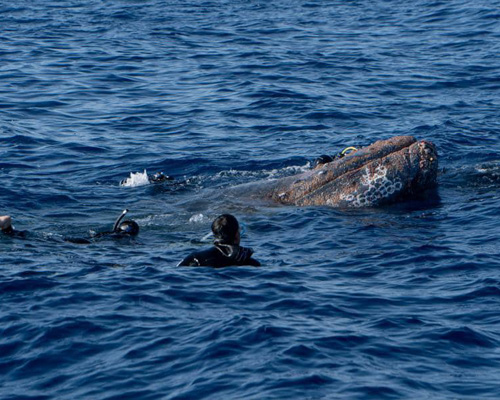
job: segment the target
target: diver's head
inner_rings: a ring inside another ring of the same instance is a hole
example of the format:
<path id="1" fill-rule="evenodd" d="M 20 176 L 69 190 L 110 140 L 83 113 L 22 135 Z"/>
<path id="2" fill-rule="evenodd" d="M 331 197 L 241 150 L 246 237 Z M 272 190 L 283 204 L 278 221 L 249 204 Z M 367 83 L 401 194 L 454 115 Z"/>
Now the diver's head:
<path id="1" fill-rule="evenodd" d="M 162 172 L 158 172 L 154 174 L 149 176 L 149 178 L 150 182 L 154 183 L 158 183 L 167 181 L 171 181 L 175 179 L 174 178 L 168 175 L 166 175 Z"/>
<path id="2" fill-rule="evenodd" d="M 5 233 L 11 233 L 13 229 L 12 226 L 12 221 L 10 216 L 0 216 L 0 230 L 4 232 Z"/>
<path id="3" fill-rule="evenodd" d="M 115 231 L 116 234 L 132 236 L 134 236 L 138 235 L 139 231 L 139 226 L 135 221 L 131 220 L 124 220 L 126 221 L 121 222 Z"/>
<path id="4" fill-rule="evenodd" d="M 334 159 L 332 156 L 328 155 L 320 155 L 314 162 L 314 166 L 313 168 L 324 165 L 325 164 L 333 161 Z"/>
<path id="5" fill-rule="evenodd" d="M 139 226 L 135 221 L 131 220 L 126 220 L 121 222 L 124 217 L 128 212 L 128 209 L 125 209 L 117 219 L 113 227 L 113 233 L 122 235 L 135 236 L 139 233 Z"/>
<path id="6" fill-rule="evenodd" d="M 227 214 L 223 214 L 215 219 L 212 224 L 212 231 L 215 237 L 215 242 L 217 243 L 233 245 L 239 245 L 240 241 L 240 237 L 239 224 L 237 220 L 233 215 Z"/>

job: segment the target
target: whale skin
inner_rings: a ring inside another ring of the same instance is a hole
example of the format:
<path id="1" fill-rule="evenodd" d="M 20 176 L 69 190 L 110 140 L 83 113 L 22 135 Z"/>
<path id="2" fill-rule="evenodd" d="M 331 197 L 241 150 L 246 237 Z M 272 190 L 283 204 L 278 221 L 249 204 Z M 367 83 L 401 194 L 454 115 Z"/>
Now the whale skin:
<path id="1" fill-rule="evenodd" d="M 363 207 L 375 207 L 421 196 L 429 189 L 433 188 L 437 185 L 438 154 L 434 143 L 424 140 L 419 141 L 412 136 L 398 136 L 385 140 L 380 140 L 345 156 L 300 174 L 256 184 L 245 187 L 253 195 L 276 203 L 299 206 Z"/>

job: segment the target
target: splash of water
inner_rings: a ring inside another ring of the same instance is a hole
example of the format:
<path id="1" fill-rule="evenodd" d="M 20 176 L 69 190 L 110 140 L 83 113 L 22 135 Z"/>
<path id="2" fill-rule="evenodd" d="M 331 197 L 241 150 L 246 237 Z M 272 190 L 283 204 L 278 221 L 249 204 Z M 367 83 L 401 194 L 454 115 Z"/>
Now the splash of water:
<path id="1" fill-rule="evenodd" d="M 204 221 L 205 217 L 203 214 L 199 213 L 200 214 L 196 214 L 190 217 L 189 222 L 192 223 L 200 223 Z"/>
<path id="2" fill-rule="evenodd" d="M 233 169 L 221 171 L 214 175 L 216 178 L 227 177 L 254 177 L 258 179 L 272 179 L 295 174 L 307 171 L 311 168 L 311 163 L 307 162 L 304 166 L 290 166 L 277 169 L 265 170 L 252 171 L 242 170 L 235 170 Z"/>
<path id="3" fill-rule="evenodd" d="M 122 181 L 121 180 L 120 186 L 127 187 L 135 187 L 142 186 L 150 184 L 150 182 L 146 170 L 145 169 L 143 173 L 138 172 L 136 173 L 130 173 L 130 177 Z"/>

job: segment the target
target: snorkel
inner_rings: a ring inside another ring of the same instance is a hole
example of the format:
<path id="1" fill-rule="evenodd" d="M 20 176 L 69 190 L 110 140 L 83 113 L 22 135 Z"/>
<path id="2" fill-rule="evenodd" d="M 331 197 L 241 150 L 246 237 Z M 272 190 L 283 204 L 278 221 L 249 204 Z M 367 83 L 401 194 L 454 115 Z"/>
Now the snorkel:
<path id="1" fill-rule="evenodd" d="M 128 212 L 128 209 L 124 209 L 121 214 L 117 219 L 114 224 L 112 232 L 113 231 L 114 233 L 118 233 L 118 228 L 120 223 L 125 216 Z"/>
<path id="2" fill-rule="evenodd" d="M 117 219 L 114 224 L 112 233 L 122 236 L 134 236 L 138 235 L 139 231 L 139 225 L 135 221 L 131 220 L 126 220 L 122 222 L 123 219 L 128 212 L 128 209 L 124 209 L 120 216 Z"/>

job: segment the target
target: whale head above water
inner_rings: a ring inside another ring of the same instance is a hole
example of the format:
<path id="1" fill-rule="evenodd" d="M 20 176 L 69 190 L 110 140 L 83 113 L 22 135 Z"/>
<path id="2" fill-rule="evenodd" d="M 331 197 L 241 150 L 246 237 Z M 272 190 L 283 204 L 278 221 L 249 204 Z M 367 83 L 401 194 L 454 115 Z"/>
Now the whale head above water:
<path id="1" fill-rule="evenodd" d="M 301 174 L 279 179 L 266 187 L 264 196 L 278 203 L 298 206 L 321 205 L 340 207 L 375 207 L 418 196 L 428 189 L 436 185 L 438 165 L 438 156 L 435 146 L 427 141 L 417 141 L 413 136 L 399 136 L 385 140 L 381 140 L 351 153 L 344 157 L 322 165 Z"/>

